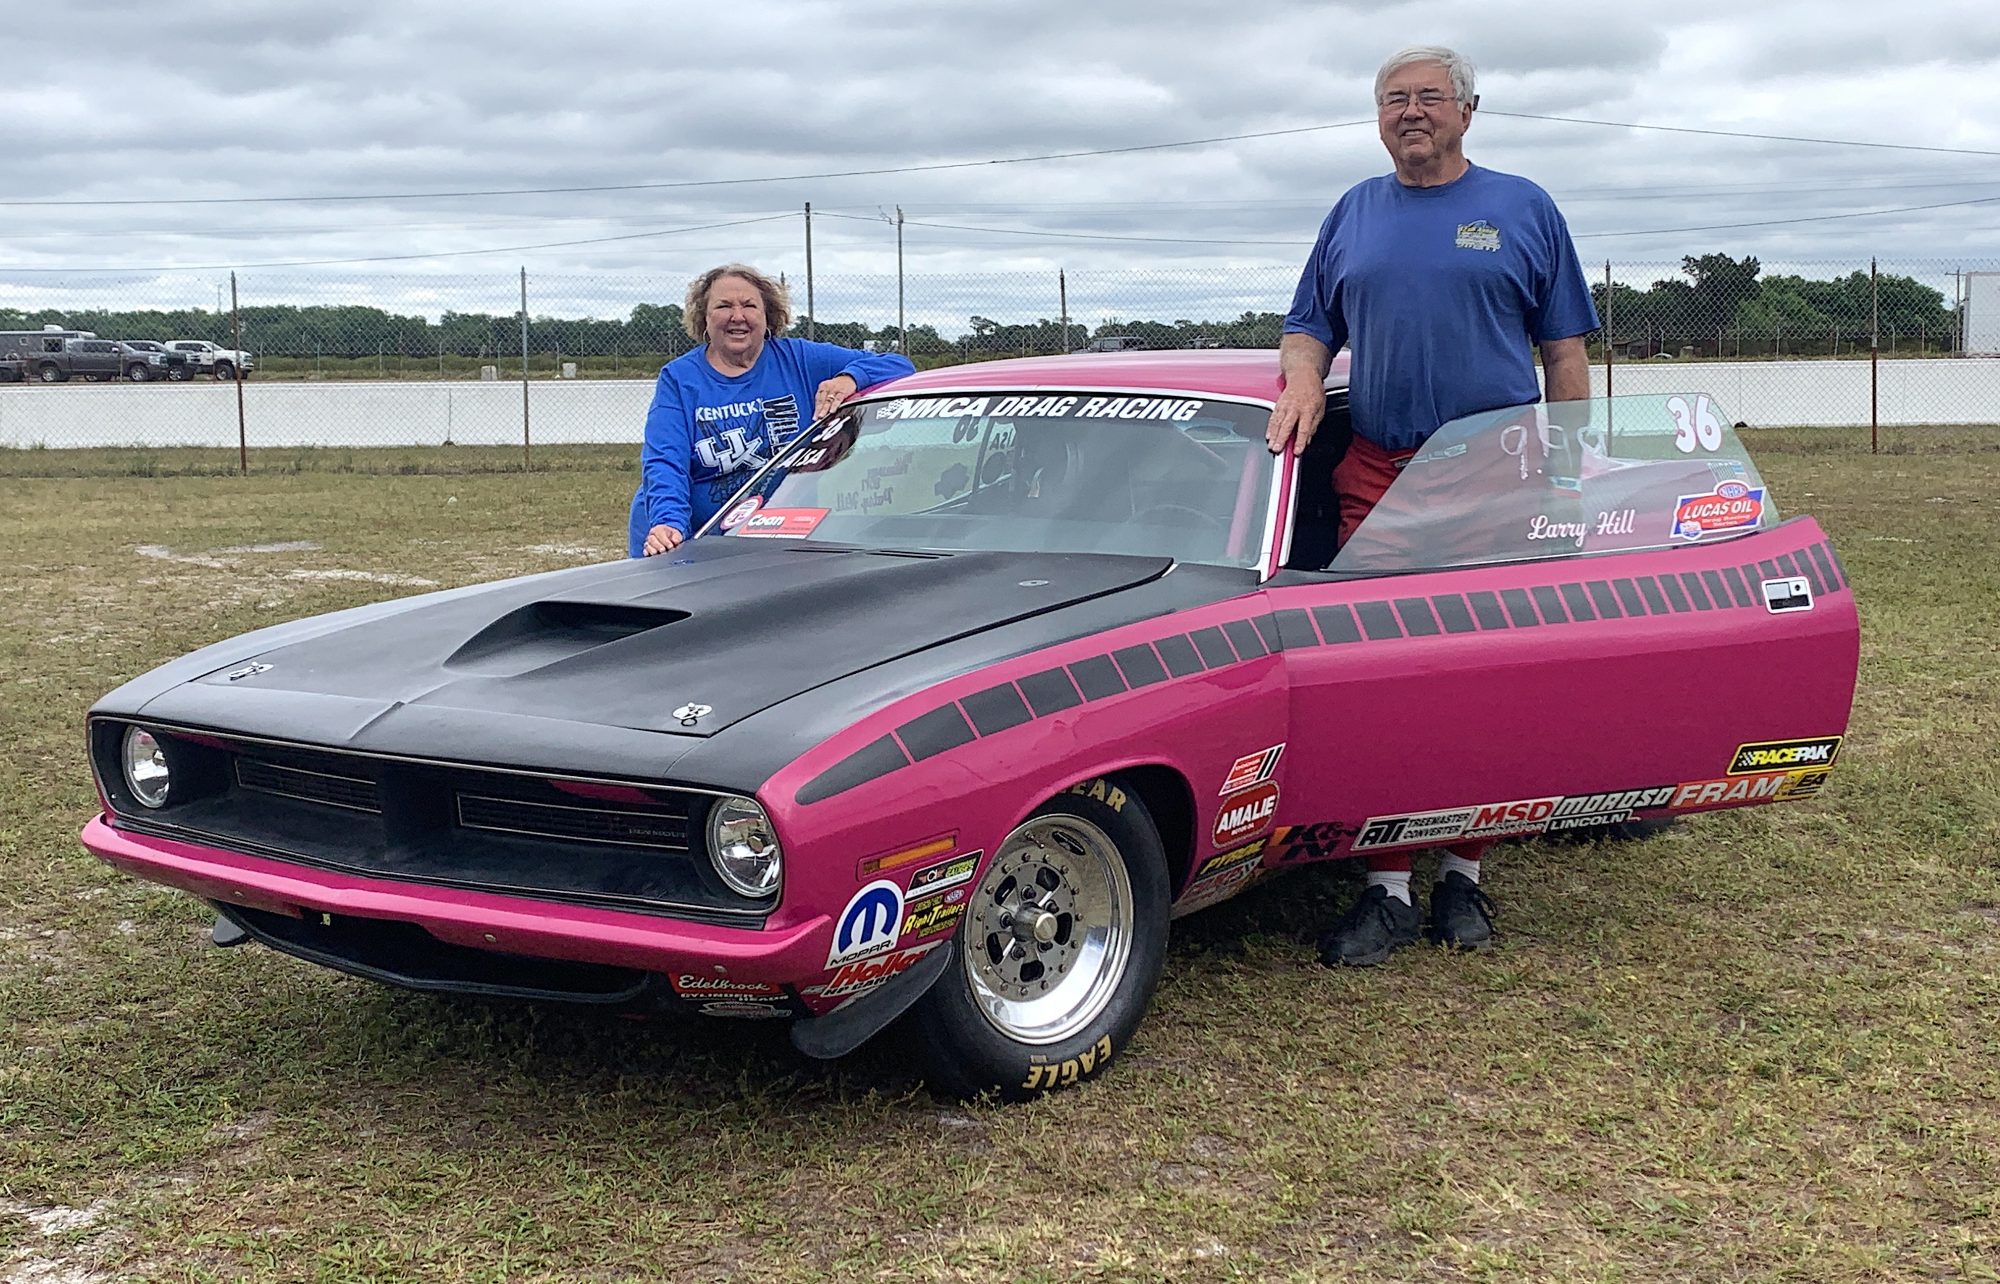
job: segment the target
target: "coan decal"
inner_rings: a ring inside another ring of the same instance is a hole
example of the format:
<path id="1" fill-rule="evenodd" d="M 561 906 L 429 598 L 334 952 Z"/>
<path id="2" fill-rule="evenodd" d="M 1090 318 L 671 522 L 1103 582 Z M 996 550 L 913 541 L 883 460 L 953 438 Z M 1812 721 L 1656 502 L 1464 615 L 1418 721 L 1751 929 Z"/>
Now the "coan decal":
<path id="1" fill-rule="evenodd" d="M 1219 849 L 1228 848 L 1256 835 L 1268 827 L 1275 816 L 1280 796 L 1279 786 L 1269 781 L 1226 797 L 1218 810 L 1212 830 L 1213 845 Z"/>
<path id="2" fill-rule="evenodd" d="M 1710 494 L 1679 497 L 1670 535 L 1692 542 L 1716 534 L 1755 529 L 1761 522 L 1764 510 L 1764 487 L 1750 487 L 1745 481 L 1731 479 L 1719 482 Z"/>
<path id="3" fill-rule="evenodd" d="M 802 538 L 810 534 L 831 511 L 823 508 L 764 508 L 745 517 L 743 521 L 730 532 L 737 536 L 774 538 Z"/>

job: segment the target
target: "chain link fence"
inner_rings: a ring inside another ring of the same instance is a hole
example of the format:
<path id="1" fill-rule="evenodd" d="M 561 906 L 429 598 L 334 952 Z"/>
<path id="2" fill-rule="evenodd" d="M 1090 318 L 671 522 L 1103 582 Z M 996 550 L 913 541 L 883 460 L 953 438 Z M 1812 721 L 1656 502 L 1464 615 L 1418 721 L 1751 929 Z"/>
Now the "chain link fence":
<path id="1" fill-rule="evenodd" d="M 395 276 L 247 272 L 241 275 L 57 276 L 0 291 L 0 403 L 0 475 L 334 467 L 409 471 L 536 467 L 631 467 L 655 373 L 692 344 L 681 327 L 686 280 L 687 276 L 643 278 L 527 273 Z M 1713 254 L 1671 261 L 1585 265 L 1604 327 L 1589 339 L 1599 392 L 1710 391 L 1736 420 L 1752 425 L 1972 424 L 2000 421 L 2000 263 L 1768 263 Z M 791 333 L 856 347 L 905 351 L 920 367 L 1086 350 L 1274 347 L 1299 267 L 1270 264 L 1130 271 L 1056 269 L 1045 273 L 835 275 L 789 281 L 797 319 Z M 120 374 L 45 368 L 35 350 L 61 331 L 195 348 L 177 377 L 122 384 Z"/>

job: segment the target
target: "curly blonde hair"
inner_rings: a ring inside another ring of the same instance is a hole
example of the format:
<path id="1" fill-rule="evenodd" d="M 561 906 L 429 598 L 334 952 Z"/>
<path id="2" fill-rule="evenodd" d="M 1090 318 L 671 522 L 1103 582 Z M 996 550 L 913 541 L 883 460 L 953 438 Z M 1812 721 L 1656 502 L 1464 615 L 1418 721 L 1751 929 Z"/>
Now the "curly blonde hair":
<path id="1" fill-rule="evenodd" d="M 726 276 L 740 277 L 756 287 L 763 299 L 767 322 L 767 338 L 781 335 L 790 327 L 792 315 L 788 288 L 784 285 L 744 263 L 728 263 L 708 270 L 689 283 L 684 303 L 683 322 L 685 330 L 697 345 L 708 341 L 706 314 L 710 293 L 718 280 Z"/>

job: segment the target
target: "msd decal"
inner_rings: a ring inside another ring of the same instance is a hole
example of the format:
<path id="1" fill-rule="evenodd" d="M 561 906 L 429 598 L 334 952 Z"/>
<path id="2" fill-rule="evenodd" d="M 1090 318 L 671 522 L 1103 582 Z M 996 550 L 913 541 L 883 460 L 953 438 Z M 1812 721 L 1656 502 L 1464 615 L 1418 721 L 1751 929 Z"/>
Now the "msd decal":
<path id="1" fill-rule="evenodd" d="M 1679 497 L 1670 535 L 1690 542 L 1721 533 L 1754 529 L 1760 524 L 1764 509 L 1764 487 L 1752 487 L 1742 480 L 1723 480 L 1709 494 Z"/>
<path id="2" fill-rule="evenodd" d="M 1213 845 L 1219 849 L 1228 848 L 1256 835 L 1267 827 L 1274 818 L 1280 795 L 1279 787 L 1274 783 L 1266 782 L 1226 797 L 1217 813 L 1212 832 Z"/>
<path id="3" fill-rule="evenodd" d="M 1781 741 L 1747 743 L 1739 746 L 1732 758 L 1727 774 L 1736 775 L 1785 769 L 1798 769 L 1832 766 L 1844 737 L 1833 736 Z"/>
<path id="4" fill-rule="evenodd" d="M 1486 805 L 1476 808 L 1461 837 L 1477 838 L 1528 835 L 1542 832 L 1564 798 L 1551 797 Z"/>
<path id="5" fill-rule="evenodd" d="M 764 508 L 748 516 L 731 533 L 738 536 L 774 538 L 802 538 L 810 534 L 831 510 L 820 508 Z"/>
<path id="6" fill-rule="evenodd" d="M 862 888 L 848 903 L 838 920 L 827 964 L 829 968 L 889 950 L 896 942 L 903 918 L 904 904 L 902 888 L 891 880 L 878 880 Z"/>
<path id="7" fill-rule="evenodd" d="M 1219 791 L 1219 796 L 1227 796 L 1268 780 L 1273 774 L 1285 747 L 1283 742 L 1263 750 L 1241 757 L 1233 764 Z"/>

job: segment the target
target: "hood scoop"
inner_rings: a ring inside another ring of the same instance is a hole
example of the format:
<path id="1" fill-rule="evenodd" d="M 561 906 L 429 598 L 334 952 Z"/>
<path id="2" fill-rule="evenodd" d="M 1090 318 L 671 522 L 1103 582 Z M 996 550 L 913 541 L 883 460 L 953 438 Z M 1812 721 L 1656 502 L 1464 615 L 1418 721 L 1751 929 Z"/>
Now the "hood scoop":
<path id="1" fill-rule="evenodd" d="M 485 676 L 507 677 L 580 655 L 599 646 L 619 641 L 689 618 L 687 611 L 627 604 L 556 600 L 535 601 L 505 614 L 472 637 L 444 661 L 444 669 Z"/>

